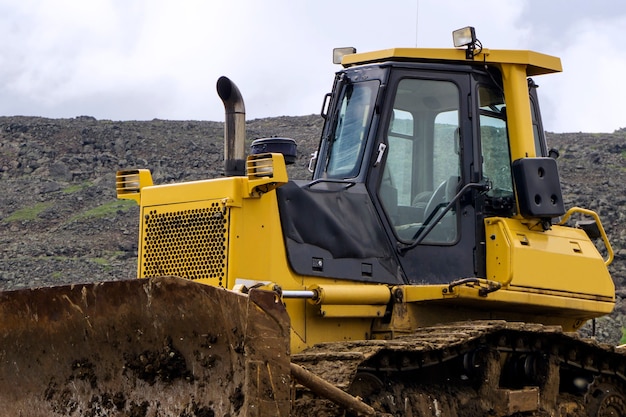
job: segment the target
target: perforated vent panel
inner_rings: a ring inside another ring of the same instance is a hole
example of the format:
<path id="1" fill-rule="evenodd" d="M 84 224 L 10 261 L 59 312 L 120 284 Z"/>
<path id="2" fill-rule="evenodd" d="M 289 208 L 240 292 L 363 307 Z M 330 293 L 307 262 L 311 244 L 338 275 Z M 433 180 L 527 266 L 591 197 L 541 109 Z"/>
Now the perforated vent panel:
<path id="1" fill-rule="evenodd" d="M 169 211 L 172 207 L 161 209 L 146 209 L 144 216 L 144 230 L 142 246 L 142 263 L 140 267 L 140 275 L 144 277 L 171 275 L 193 280 L 200 279 L 210 279 L 215 281 L 212 285 L 223 286 L 226 275 L 228 226 L 228 209 L 220 202 L 214 202 L 209 205 L 205 202 L 203 207 Z"/>

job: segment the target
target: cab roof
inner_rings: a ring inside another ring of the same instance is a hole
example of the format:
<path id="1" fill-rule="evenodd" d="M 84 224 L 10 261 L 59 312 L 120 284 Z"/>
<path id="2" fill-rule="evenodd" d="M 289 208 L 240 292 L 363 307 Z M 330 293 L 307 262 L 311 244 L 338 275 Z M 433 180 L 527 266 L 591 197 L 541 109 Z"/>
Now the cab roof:
<path id="1" fill-rule="evenodd" d="M 345 55 L 341 62 L 344 67 L 349 67 L 362 64 L 391 61 L 418 62 L 454 62 L 468 64 L 481 64 L 486 63 L 504 65 L 526 65 L 527 76 L 532 76 L 553 73 L 562 71 L 560 58 L 528 50 L 497 50 L 483 49 L 471 59 L 466 59 L 466 49 L 412 48 L 393 48 L 383 50 Z"/>

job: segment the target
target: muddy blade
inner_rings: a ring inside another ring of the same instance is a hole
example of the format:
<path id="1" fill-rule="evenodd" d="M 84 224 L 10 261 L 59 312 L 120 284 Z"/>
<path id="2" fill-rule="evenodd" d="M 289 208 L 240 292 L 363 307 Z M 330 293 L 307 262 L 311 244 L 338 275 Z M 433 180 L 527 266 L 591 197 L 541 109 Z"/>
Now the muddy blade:
<path id="1" fill-rule="evenodd" d="M 164 277 L 150 280 L 135 280 L 48 288 L 0 293 L 0 407 L 5 415 L 43 416 L 60 415 L 68 416 L 147 415 L 172 416 L 287 416 L 289 412 L 289 321 L 281 303 L 276 303 L 271 293 L 255 292 L 248 296 L 175 278 Z"/>

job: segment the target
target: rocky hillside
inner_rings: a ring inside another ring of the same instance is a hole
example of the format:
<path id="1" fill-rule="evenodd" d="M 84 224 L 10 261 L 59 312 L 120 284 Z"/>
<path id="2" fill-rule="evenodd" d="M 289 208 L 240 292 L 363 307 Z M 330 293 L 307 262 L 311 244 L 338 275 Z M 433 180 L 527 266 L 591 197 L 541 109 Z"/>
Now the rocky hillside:
<path id="1" fill-rule="evenodd" d="M 48 119 L 28 117 L 0 117 L 0 290 L 56 284 L 131 278 L 136 275 L 137 227 L 138 209 L 133 202 L 115 200 L 115 170 L 122 168 L 150 168 L 155 183 L 221 177 L 223 162 L 223 124 L 219 122 L 153 120 L 144 122 L 130 121 L 120 122 L 81 117 L 70 119 Z M 575 204 L 599 212 L 617 254 L 611 270 L 619 287 L 626 288 L 626 129 L 611 134 L 549 134 L 549 145 L 560 152 L 559 165 L 567 208 Z M 312 116 L 259 119 L 247 122 L 248 139 L 272 136 L 292 137 L 298 142 L 298 161 L 290 169 L 291 178 L 308 178 L 306 169 L 310 153 L 316 149 L 322 123 L 320 116 Z M 619 339 L 620 333 L 617 324 L 609 337 Z"/>
<path id="2" fill-rule="evenodd" d="M 212 178 L 223 175 L 223 124 L 215 122 L 178 121 L 116 122 L 84 117 L 72 119 L 50 119 L 23 117 L 0 117 L 0 180 L 2 197 L 0 201 L 0 290 L 54 284 L 130 278 L 136 276 L 136 262 L 138 210 L 133 202 L 117 200 L 115 190 L 115 171 L 122 168 L 150 168 L 155 183 Z M 250 121 L 246 127 L 250 139 L 275 135 L 297 138 L 301 156 L 289 174 L 296 179 L 306 175 L 309 151 L 317 146 L 322 121 L 316 115 L 296 118 L 278 118 Z"/>

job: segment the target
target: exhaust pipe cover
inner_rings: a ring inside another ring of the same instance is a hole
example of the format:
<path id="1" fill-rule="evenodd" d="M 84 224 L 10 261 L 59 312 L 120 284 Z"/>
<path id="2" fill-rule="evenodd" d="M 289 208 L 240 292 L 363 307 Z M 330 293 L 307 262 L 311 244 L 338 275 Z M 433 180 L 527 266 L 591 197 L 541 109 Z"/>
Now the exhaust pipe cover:
<path id="1" fill-rule="evenodd" d="M 245 175 L 245 140 L 246 136 L 245 117 L 245 108 L 242 96 L 236 85 L 228 78 L 223 76 L 218 79 L 216 87 L 219 96 L 224 104 L 225 112 L 224 135 L 224 167 L 226 176 L 241 176 Z"/>

